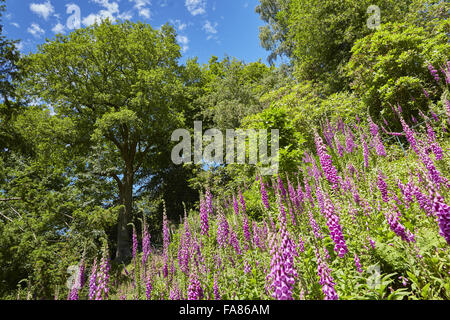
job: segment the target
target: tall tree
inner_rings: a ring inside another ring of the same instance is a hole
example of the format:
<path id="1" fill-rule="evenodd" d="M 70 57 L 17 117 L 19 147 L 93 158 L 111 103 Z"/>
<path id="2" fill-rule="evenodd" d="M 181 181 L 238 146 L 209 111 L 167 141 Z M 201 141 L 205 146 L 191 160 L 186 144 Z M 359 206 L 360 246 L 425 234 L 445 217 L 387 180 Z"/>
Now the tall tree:
<path id="1" fill-rule="evenodd" d="M 28 57 L 30 75 L 27 79 L 27 86 L 31 92 L 51 104 L 58 117 L 70 117 L 76 125 L 80 139 L 75 149 L 86 145 L 95 162 L 86 165 L 92 165 L 98 175 L 112 179 L 116 182 L 119 200 L 122 207 L 119 213 L 117 227 L 117 243 L 116 260 L 123 261 L 131 255 L 128 224 L 133 216 L 133 190 L 148 177 L 156 165 L 160 149 L 170 143 L 171 131 L 177 127 L 180 120 L 179 105 L 179 97 L 182 90 L 182 84 L 178 62 L 180 55 L 180 47 L 176 42 L 174 29 L 166 24 L 158 31 L 145 24 L 128 22 L 114 24 L 107 20 L 98 25 L 77 30 L 66 36 L 61 35 L 39 47 L 38 52 Z"/>
<path id="2" fill-rule="evenodd" d="M 365 36 L 376 31 L 376 23 L 370 23 L 377 13 L 369 8 L 378 7 L 379 11 L 380 24 L 403 19 L 408 11 L 408 7 L 412 0 L 403 1 L 389 0 L 291 0 L 289 7 L 289 41 L 296 45 L 293 50 L 292 58 L 297 66 L 299 78 L 303 80 L 321 81 L 329 94 L 344 89 L 348 89 L 349 82 L 343 70 L 351 55 L 350 51 L 354 43 Z"/>
<path id="3" fill-rule="evenodd" d="M 259 98 L 267 91 L 282 85 L 284 78 L 282 73 L 277 71 L 274 67 L 269 67 L 259 61 L 247 64 L 234 58 L 227 57 L 220 62 L 214 55 L 210 60 L 208 64 L 203 66 L 203 70 L 206 78 L 205 92 L 197 99 L 197 103 L 201 106 L 205 119 L 210 120 L 218 129 L 227 129 L 239 127 L 242 121 L 246 116 L 262 111 L 263 105 L 259 102 Z"/>
<path id="4" fill-rule="evenodd" d="M 23 140 L 14 128 L 12 124 L 15 117 L 19 114 L 22 109 L 16 94 L 16 87 L 15 83 L 21 79 L 22 71 L 19 67 L 20 53 L 16 46 L 18 41 L 7 39 L 3 32 L 3 26 L 0 20 L 0 151 L 2 151 L 2 155 L 8 154 L 14 149 L 25 151 Z M 4 0 L 0 0 L 0 19 L 5 9 Z M 1 161 L 2 156 L 0 156 Z"/>
<path id="5" fill-rule="evenodd" d="M 288 21 L 289 0 L 260 0 L 260 4 L 255 9 L 256 13 L 258 13 L 263 21 L 268 24 L 261 26 L 259 35 L 261 46 L 270 52 L 268 57 L 268 61 L 271 65 L 279 57 L 285 57 L 290 58 L 293 48 L 292 43 L 288 41 L 288 34 L 289 30 Z"/>

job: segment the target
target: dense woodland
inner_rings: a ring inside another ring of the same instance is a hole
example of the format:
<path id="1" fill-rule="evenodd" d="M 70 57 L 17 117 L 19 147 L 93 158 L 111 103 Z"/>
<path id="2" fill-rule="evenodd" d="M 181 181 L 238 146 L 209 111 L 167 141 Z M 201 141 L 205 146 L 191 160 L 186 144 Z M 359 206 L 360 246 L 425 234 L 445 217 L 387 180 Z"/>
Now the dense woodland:
<path id="1" fill-rule="evenodd" d="M 450 4 L 443 0 L 261 0 L 255 11 L 266 24 L 260 30 L 260 44 L 270 53 L 268 61 L 243 62 L 239 57 L 211 58 L 203 65 L 194 58 L 180 64 L 181 52 L 173 25 L 167 24 L 157 29 L 148 24 L 109 20 L 50 39 L 26 56 L 17 51 L 17 39 L 9 39 L 0 32 L 0 299 L 450 299 L 450 163 L 449 159 L 450 101 Z M 224 164 L 207 167 L 201 164 L 173 165 L 171 133 L 178 128 L 193 130 L 193 121 L 203 121 L 203 128 L 234 129 L 280 129 L 279 173 L 273 176 L 261 176 L 256 165 Z M 381 25 L 369 29 L 370 5 L 377 5 L 381 11 Z M 2 16 L 8 10 L 0 0 Z"/>

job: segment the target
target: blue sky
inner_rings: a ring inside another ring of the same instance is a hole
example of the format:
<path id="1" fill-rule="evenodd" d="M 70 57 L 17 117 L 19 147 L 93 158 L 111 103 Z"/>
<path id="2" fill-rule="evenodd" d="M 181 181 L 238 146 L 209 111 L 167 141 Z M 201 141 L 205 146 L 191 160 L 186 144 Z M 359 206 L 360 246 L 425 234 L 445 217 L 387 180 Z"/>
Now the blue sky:
<path id="1" fill-rule="evenodd" d="M 168 22 L 174 25 L 178 35 L 177 39 L 182 49 L 182 63 L 189 57 L 198 57 L 200 63 L 206 63 L 212 55 L 222 58 L 225 54 L 251 63 L 260 59 L 265 63 L 268 53 L 259 45 L 258 28 L 263 24 L 255 10 L 258 0 L 6 0 L 7 13 L 3 16 L 4 31 L 9 39 L 21 39 L 19 46 L 22 53 L 35 52 L 38 44 L 44 43 L 47 38 L 51 39 L 59 32 L 66 34 L 75 28 L 89 25 L 107 17 L 114 19 L 127 19 L 149 23 L 153 28 L 158 28 L 163 24 Z"/>

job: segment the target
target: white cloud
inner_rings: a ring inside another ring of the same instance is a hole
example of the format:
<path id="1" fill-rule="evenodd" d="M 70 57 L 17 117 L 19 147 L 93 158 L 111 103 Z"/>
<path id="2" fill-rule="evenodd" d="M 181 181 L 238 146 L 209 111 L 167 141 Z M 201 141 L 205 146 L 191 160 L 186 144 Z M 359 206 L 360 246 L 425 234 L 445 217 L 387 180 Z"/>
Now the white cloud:
<path id="1" fill-rule="evenodd" d="M 93 2 L 98 4 L 104 7 L 105 8 L 101 10 L 96 14 L 92 13 L 87 16 L 88 17 L 83 18 L 82 22 L 85 26 L 89 26 L 96 23 L 100 23 L 108 18 L 112 21 L 115 21 L 116 19 L 115 15 L 120 15 L 119 7 L 117 2 L 109 2 L 109 0 L 92 0 Z"/>
<path id="2" fill-rule="evenodd" d="M 185 5 L 187 9 L 191 14 L 191 15 L 195 16 L 197 15 L 206 13 L 206 0 L 185 0 Z"/>
<path id="3" fill-rule="evenodd" d="M 148 8 L 151 4 L 151 0 L 129 0 L 129 1 L 134 3 L 134 7 L 138 12 L 139 16 L 141 16 L 147 19 L 149 19 L 151 15 L 151 13 L 150 8 Z"/>
<path id="4" fill-rule="evenodd" d="M 16 48 L 20 51 L 22 51 L 24 47 L 24 46 L 23 42 L 19 41 L 20 42 L 16 43 Z"/>
<path id="5" fill-rule="evenodd" d="M 45 31 L 36 23 L 32 23 L 30 27 L 27 28 L 27 31 L 31 34 L 36 37 L 39 37 L 45 33 Z"/>
<path id="6" fill-rule="evenodd" d="M 207 40 L 213 39 L 211 38 L 217 39 L 216 35 L 218 31 L 217 30 L 218 23 L 216 22 L 213 24 L 211 24 L 211 22 L 207 20 L 206 20 L 202 28 L 208 36 L 207 35 Z"/>
<path id="7" fill-rule="evenodd" d="M 82 20 L 83 25 L 88 26 L 92 25 L 96 23 L 101 23 L 102 19 L 101 17 L 96 14 L 91 14 L 86 17 L 85 16 Z"/>
<path id="8" fill-rule="evenodd" d="M 130 0 L 128 1 L 133 2 L 135 3 L 134 7 L 138 9 L 140 9 L 151 5 L 151 0 Z"/>
<path id="9" fill-rule="evenodd" d="M 147 19 L 151 18 L 150 17 L 150 9 L 146 8 L 142 8 L 144 9 L 139 10 L 139 16 L 141 16 Z"/>
<path id="10" fill-rule="evenodd" d="M 188 42 L 189 44 L 189 40 L 187 36 L 178 35 L 176 38 L 176 40 L 180 43 L 182 50 L 183 53 L 187 51 L 189 49 Z"/>
<path id="11" fill-rule="evenodd" d="M 17 28 L 20 28 L 20 25 L 18 23 L 14 22 L 13 22 L 10 24 Z"/>
<path id="12" fill-rule="evenodd" d="M 60 23 L 57 23 L 52 29 L 52 31 L 56 34 L 60 33 L 64 33 L 65 31 L 65 26 Z"/>
<path id="13" fill-rule="evenodd" d="M 128 20 L 132 19 L 133 15 L 131 11 L 127 11 L 122 13 L 117 16 L 118 18 L 124 20 Z"/>
<path id="14" fill-rule="evenodd" d="M 181 20 L 177 19 L 175 20 L 169 20 L 169 22 L 175 26 L 176 30 L 181 32 L 182 31 L 186 29 L 187 25 L 186 23 L 181 22 Z"/>
<path id="15" fill-rule="evenodd" d="M 43 17 L 46 21 L 48 19 L 49 15 L 53 13 L 54 11 L 54 7 L 51 5 L 50 0 L 46 1 L 48 2 L 42 3 L 31 3 L 29 7 L 31 11 L 38 15 Z"/>

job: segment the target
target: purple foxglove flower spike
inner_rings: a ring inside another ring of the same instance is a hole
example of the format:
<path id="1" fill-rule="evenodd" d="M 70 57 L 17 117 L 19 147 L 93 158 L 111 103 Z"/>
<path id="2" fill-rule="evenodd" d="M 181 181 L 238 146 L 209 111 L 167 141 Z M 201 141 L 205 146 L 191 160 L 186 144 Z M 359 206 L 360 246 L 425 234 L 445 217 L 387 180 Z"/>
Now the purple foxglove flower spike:
<path id="1" fill-rule="evenodd" d="M 209 236 L 208 231 L 209 233 L 209 222 L 208 209 L 207 209 L 205 200 L 202 197 L 200 200 L 200 209 L 201 229 L 201 234 L 204 235 Z"/>
<path id="2" fill-rule="evenodd" d="M 272 293 L 272 297 L 278 300 L 293 300 L 292 293 L 295 283 L 297 275 L 298 276 L 294 266 L 294 255 L 296 255 L 295 245 L 290 238 L 290 236 L 286 228 L 286 224 L 281 220 L 280 232 L 281 242 L 280 244 L 275 234 L 272 235 L 271 244 L 271 269 L 266 279 L 269 284 L 269 287 Z"/>
<path id="3" fill-rule="evenodd" d="M 190 277 L 190 283 L 188 289 L 188 300 L 201 300 L 203 297 L 203 290 L 199 281 L 196 273 L 194 272 L 193 272 Z"/>
<path id="4" fill-rule="evenodd" d="M 333 166 L 332 162 L 331 157 L 326 151 L 326 147 L 323 143 L 322 139 L 316 132 L 315 135 L 315 141 L 317 150 L 317 154 L 318 154 L 321 166 L 326 178 L 333 187 L 333 188 L 337 188 L 338 186 L 337 169 Z"/>
<path id="5" fill-rule="evenodd" d="M 359 273 L 361 273 L 364 271 L 361 269 L 361 265 L 360 260 L 357 254 L 355 252 L 354 256 L 354 260 L 356 268 Z"/>
<path id="6" fill-rule="evenodd" d="M 316 252 L 317 266 L 319 278 L 319 283 L 322 287 L 323 292 L 326 300 L 339 300 L 338 296 L 334 288 L 335 285 L 334 280 L 331 275 L 331 271 L 328 266 L 326 262 L 321 258 L 319 250 L 316 247 Z"/>
<path id="7" fill-rule="evenodd" d="M 234 211 L 236 215 L 239 215 L 239 205 L 234 194 L 233 195 L 233 205 Z"/>
<path id="8" fill-rule="evenodd" d="M 266 209 L 269 209 L 268 195 L 262 177 L 260 179 L 260 192 L 262 200 L 263 203 Z"/>
<path id="9" fill-rule="evenodd" d="M 437 83 L 439 83 L 440 79 L 438 73 L 438 72 L 433 66 L 430 62 L 428 65 L 428 69 L 430 73 L 436 82 Z"/>
<path id="10" fill-rule="evenodd" d="M 244 214 L 246 213 L 246 207 L 245 200 L 240 189 L 239 190 L 239 201 L 241 205 L 243 215 Z"/>
<path id="11" fill-rule="evenodd" d="M 146 299 L 149 300 L 151 299 L 151 295 L 153 288 L 153 284 L 152 275 L 150 271 L 147 276 L 145 286 L 146 284 Z"/>
<path id="12" fill-rule="evenodd" d="M 97 290 L 97 258 L 95 258 L 94 261 L 91 272 L 91 275 L 89 279 L 89 300 L 93 300 L 95 298 Z"/>
<path id="13" fill-rule="evenodd" d="M 381 193 L 383 201 L 386 203 L 389 202 L 388 190 L 387 185 L 384 179 L 382 172 L 379 170 L 378 174 L 377 183 L 379 189 Z"/>
<path id="14" fill-rule="evenodd" d="M 214 294 L 214 299 L 217 300 L 221 300 L 221 296 L 220 295 L 217 281 L 217 277 L 215 277 L 214 280 L 213 288 Z"/>

